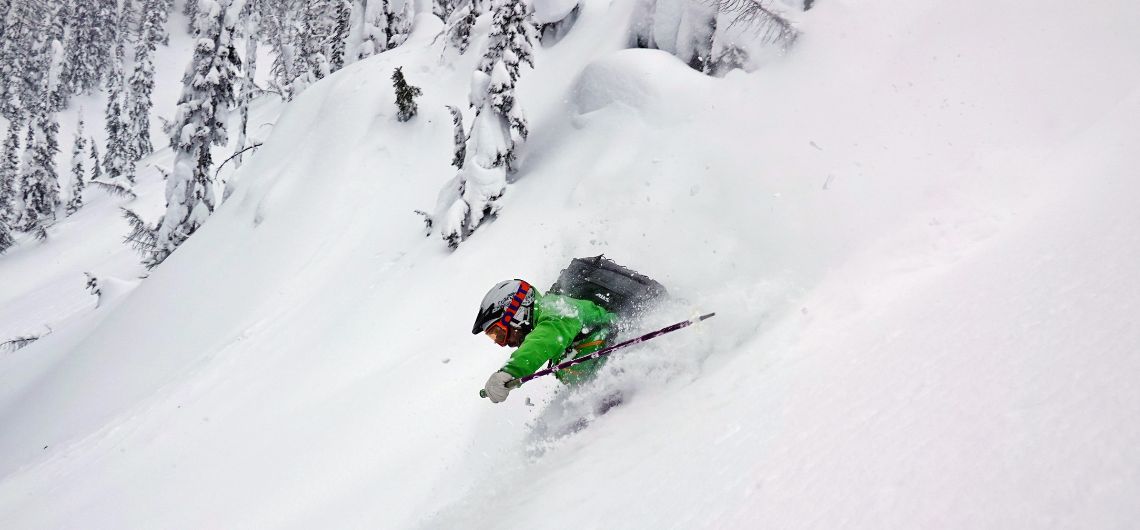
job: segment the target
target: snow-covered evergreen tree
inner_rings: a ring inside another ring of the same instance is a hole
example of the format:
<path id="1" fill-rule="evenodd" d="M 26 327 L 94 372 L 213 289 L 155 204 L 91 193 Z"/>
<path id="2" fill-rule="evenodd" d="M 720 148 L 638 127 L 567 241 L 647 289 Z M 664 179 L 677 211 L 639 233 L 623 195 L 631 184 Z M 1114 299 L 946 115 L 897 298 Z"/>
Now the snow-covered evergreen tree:
<path id="1" fill-rule="evenodd" d="M 346 0 L 335 0 L 335 25 L 330 44 L 330 68 L 333 73 L 344 67 L 346 63 L 346 45 L 349 37 L 351 18 L 351 4 Z"/>
<path id="2" fill-rule="evenodd" d="M 269 39 L 274 52 L 274 61 L 271 66 L 271 72 L 273 76 L 272 84 L 278 91 L 283 99 L 289 101 L 299 91 L 296 86 L 296 81 L 299 74 L 298 55 L 299 50 L 294 43 L 299 40 L 297 26 L 292 22 L 291 13 L 283 3 L 274 5 L 270 13 L 263 18 L 263 22 L 267 25 Z"/>
<path id="3" fill-rule="evenodd" d="M 711 75 L 721 75 L 731 69 L 746 65 L 748 60 L 745 50 L 735 44 L 737 36 L 747 34 L 750 40 L 758 40 L 784 47 L 791 46 L 799 33 L 775 6 L 781 3 L 764 0 L 716 0 L 712 2 L 700 2 L 692 0 L 640 0 L 635 8 L 630 27 L 631 45 L 642 48 L 659 49 L 673 54 L 695 69 Z M 783 2 L 785 9 L 789 3 Z"/>
<path id="4" fill-rule="evenodd" d="M 246 40 L 246 49 L 243 62 L 244 72 L 238 99 L 238 107 L 240 118 L 237 142 L 235 148 L 235 166 L 240 167 L 243 157 L 242 152 L 246 149 L 250 105 L 257 87 L 255 83 L 257 62 L 257 54 L 261 33 L 261 12 L 256 2 L 251 2 L 246 5 L 242 18 L 245 22 L 244 32 Z"/>
<path id="5" fill-rule="evenodd" d="M 402 44 L 406 41 L 411 29 L 411 24 L 414 13 L 412 1 L 406 0 L 381 0 L 382 30 L 386 39 L 385 50 L 394 48 Z"/>
<path id="6" fill-rule="evenodd" d="M 215 199 L 211 169 L 211 145 L 224 145 L 227 136 L 223 116 L 234 103 L 234 90 L 238 63 L 232 40 L 236 13 L 231 12 L 232 0 L 203 0 L 195 24 L 197 43 L 194 54 L 183 80 L 183 91 L 179 100 L 177 114 L 168 131 L 175 158 L 166 186 L 167 208 L 155 231 L 154 248 L 149 250 L 145 263 L 152 267 L 162 262 L 203 224 L 214 209 Z"/>
<path id="7" fill-rule="evenodd" d="M 453 141 L 454 145 L 453 154 L 453 158 L 451 164 L 458 169 L 462 169 L 465 160 L 467 136 L 464 127 L 462 112 L 456 107 L 448 105 L 447 108 L 451 115 L 453 123 Z"/>
<path id="8" fill-rule="evenodd" d="M 381 46 L 378 51 L 385 51 L 393 47 L 392 43 L 397 29 L 397 16 L 392 4 L 392 0 L 378 0 L 378 15 L 377 24 L 383 36 L 381 42 Z"/>
<path id="9" fill-rule="evenodd" d="M 20 170 L 20 136 L 22 125 L 21 120 L 17 119 L 9 122 L 6 136 L 3 144 L 0 162 L 0 219 L 10 228 L 14 227 L 21 216 L 21 206 L 18 195 L 19 191 L 18 182 Z"/>
<path id="10" fill-rule="evenodd" d="M 15 240 L 10 227 L 7 222 L 0 218 L 0 254 L 5 253 L 10 248 L 15 245 Z"/>
<path id="11" fill-rule="evenodd" d="M 147 38 L 156 46 L 160 44 L 165 46 L 169 44 L 169 33 L 166 27 L 171 7 L 172 0 L 142 0 L 140 27 L 139 32 L 140 38 Z"/>
<path id="12" fill-rule="evenodd" d="M 129 83 L 130 90 L 127 96 L 127 104 L 129 116 L 129 126 L 126 131 L 125 138 L 130 158 L 136 161 L 154 151 L 150 136 L 150 118 L 155 71 L 153 57 L 162 36 L 161 24 L 165 15 L 159 17 L 154 14 L 164 12 L 164 0 L 145 0 L 143 7 L 143 17 L 135 50 L 134 67 Z"/>
<path id="13" fill-rule="evenodd" d="M 402 71 L 402 67 L 397 67 L 393 73 L 392 78 L 398 109 L 397 119 L 401 122 L 406 122 L 410 120 L 417 114 L 418 108 L 414 98 L 422 95 L 422 90 L 418 87 L 410 85 L 406 80 Z"/>
<path id="14" fill-rule="evenodd" d="M 42 18 L 42 14 L 36 13 L 32 0 L 12 0 L 4 21 L 4 38 L 0 46 L 0 113 L 10 121 L 33 105 L 36 97 L 35 90 L 29 90 L 29 84 L 40 78 L 35 73 L 32 54 L 35 47 L 35 33 L 38 33 L 31 23 Z"/>
<path id="15" fill-rule="evenodd" d="M 81 111 L 75 135 L 71 160 L 71 173 L 72 179 L 70 197 L 66 207 L 66 214 L 70 216 L 80 209 L 84 203 L 83 193 L 86 187 L 86 174 L 84 160 L 87 156 L 86 139 L 84 135 L 84 124 Z"/>
<path id="16" fill-rule="evenodd" d="M 109 34 L 100 26 L 105 22 L 104 13 L 107 3 L 94 0 L 72 0 L 71 23 L 64 40 L 65 60 L 67 67 L 63 72 L 62 83 L 66 92 L 70 94 L 79 94 L 91 91 L 99 85 L 108 62 L 110 49 L 108 38 Z"/>
<path id="17" fill-rule="evenodd" d="M 695 6 L 689 5 L 683 13 L 682 22 L 676 36 L 675 47 L 675 55 L 684 60 L 691 68 L 706 73 L 711 69 L 713 61 L 713 40 L 717 25 L 717 13 L 714 7 L 699 4 Z"/>
<path id="18" fill-rule="evenodd" d="M 2 160 L 0 158 L 0 254 L 4 253 L 15 244 L 13 232 L 14 223 L 20 216 L 17 203 L 17 187 L 19 127 L 18 122 L 9 122 L 9 130 L 3 146 Z"/>
<path id="19" fill-rule="evenodd" d="M 536 38 L 536 29 L 530 18 L 529 6 L 521 0 L 501 0 L 494 8 L 494 19 L 486 50 L 479 65 L 479 70 L 485 77 L 476 76 L 471 95 L 473 107 L 477 109 L 476 119 L 495 123 L 493 127 L 481 127 L 477 124 L 472 128 L 483 137 L 474 140 L 485 147 L 479 154 L 483 156 L 479 161 L 486 167 L 504 166 L 512 172 L 516 145 L 528 136 L 527 122 L 520 106 L 516 104 L 515 85 L 519 77 L 521 65 L 525 64 L 533 67 L 533 43 Z M 486 137 L 506 133 L 502 139 Z"/>
<path id="20" fill-rule="evenodd" d="M 183 13 L 185 16 L 188 24 L 187 28 L 187 32 L 193 35 L 196 30 L 195 28 L 200 8 L 200 0 L 185 0 L 183 7 Z"/>
<path id="21" fill-rule="evenodd" d="M 354 27 L 357 34 L 351 37 L 350 41 L 354 43 L 355 47 L 352 53 L 355 61 L 366 58 L 386 50 L 387 46 L 387 41 L 378 23 L 380 7 L 378 0 L 357 0 L 354 10 L 359 10 L 359 16 Z M 354 12 L 354 18 L 358 15 Z"/>
<path id="22" fill-rule="evenodd" d="M 448 43 L 457 50 L 459 54 L 464 54 L 467 50 L 470 44 L 471 32 L 481 12 L 479 11 L 478 6 L 474 1 L 469 0 L 453 11 L 448 22 Z"/>
<path id="23" fill-rule="evenodd" d="M 22 217 L 19 225 L 23 230 L 30 231 L 53 221 L 61 202 L 59 181 L 54 159 L 58 152 L 58 126 L 55 113 L 49 111 L 46 96 L 33 114 L 28 137 L 28 145 L 25 151 L 23 171 L 21 175 L 21 189 L 23 208 Z"/>
<path id="24" fill-rule="evenodd" d="M 697 70 L 705 71 L 711 61 L 712 41 L 715 29 L 718 10 L 723 1 L 707 2 L 699 2 L 691 0 L 640 0 L 632 20 L 631 37 L 637 47 L 658 49 L 671 53 Z"/>
<path id="25" fill-rule="evenodd" d="M 0 0 L 0 39 L 4 38 L 6 27 L 6 23 L 7 16 L 11 7 L 12 0 Z"/>
<path id="26" fill-rule="evenodd" d="M 8 176 L 2 167 L 0 167 L 0 254 L 4 253 L 16 243 L 12 231 L 12 225 L 11 220 L 16 217 L 15 206 L 15 179 Z"/>
<path id="27" fill-rule="evenodd" d="M 58 152 L 58 125 L 52 103 L 51 76 L 49 64 L 52 51 L 51 44 L 46 41 L 47 34 L 41 26 L 38 30 L 29 65 L 40 72 L 48 71 L 48 75 L 34 76 L 38 79 L 36 99 L 30 114 L 27 146 L 24 157 L 25 161 L 21 177 L 21 190 L 24 213 L 18 226 L 25 230 L 41 229 L 54 220 L 60 203 L 60 188 L 55 159 Z"/>
<path id="28" fill-rule="evenodd" d="M 89 139 L 90 151 L 90 156 L 92 171 L 90 182 L 95 182 L 102 181 L 102 159 L 98 150 L 98 144 L 93 136 Z"/>
<path id="29" fill-rule="evenodd" d="M 472 82 L 471 102 L 476 112 L 465 155 L 466 160 L 455 181 L 456 190 L 454 202 L 442 212 L 441 235 L 453 248 L 488 217 L 496 214 L 499 209 L 497 202 L 506 189 L 506 174 L 515 169 L 517 147 L 528 135 L 527 124 L 521 108 L 517 103 L 514 92 L 522 64 L 533 66 L 533 45 L 536 29 L 531 19 L 529 6 L 521 0 L 500 0 L 493 6 L 493 23 L 484 54 Z"/>
<path id="30" fill-rule="evenodd" d="M 68 87 L 62 84 L 65 67 L 65 55 L 64 44 L 69 27 L 72 22 L 70 18 L 71 8 L 71 2 L 60 2 L 53 5 L 51 9 L 48 23 L 47 40 L 50 44 L 51 50 L 50 62 L 51 66 L 51 104 L 54 111 L 61 111 L 66 107 L 72 95 Z"/>
<path id="31" fill-rule="evenodd" d="M 132 141 L 129 124 L 124 113 L 124 107 L 126 100 L 126 83 L 123 75 L 124 53 L 122 43 L 116 43 L 107 82 L 108 94 L 104 117 L 107 138 L 103 161 L 103 169 L 109 179 L 113 181 L 125 179 L 132 184 L 134 180 Z"/>
<path id="32" fill-rule="evenodd" d="M 293 64 L 300 70 L 294 82 L 294 94 L 332 73 L 330 57 L 332 49 L 331 45 L 337 22 L 333 5 L 336 0 L 305 0 L 295 47 L 299 52 L 299 61 Z"/>
<path id="33" fill-rule="evenodd" d="M 106 74 L 116 59 L 116 45 L 126 46 L 126 33 L 123 29 L 123 20 L 116 0 L 96 0 L 96 12 L 95 16 L 97 27 L 95 44 L 99 49 L 90 51 L 93 55 L 93 59 L 99 66 L 100 79 L 106 81 Z"/>
<path id="34" fill-rule="evenodd" d="M 442 21 L 448 21 L 451 15 L 456 9 L 461 2 L 454 0 L 432 0 L 432 13 L 438 17 Z"/>

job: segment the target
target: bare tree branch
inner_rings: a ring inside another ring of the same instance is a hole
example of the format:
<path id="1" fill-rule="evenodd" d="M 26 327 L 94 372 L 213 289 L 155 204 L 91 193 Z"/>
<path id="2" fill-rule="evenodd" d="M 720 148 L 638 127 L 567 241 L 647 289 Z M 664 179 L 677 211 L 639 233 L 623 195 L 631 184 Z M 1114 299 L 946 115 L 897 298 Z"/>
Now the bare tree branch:
<path id="1" fill-rule="evenodd" d="M 215 181 L 219 175 L 221 170 L 224 165 L 247 151 L 257 148 L 264 144 L 258 143 L 245 148 L 235 153 L 228 158 L 219 165 L 215 173 Z"/>

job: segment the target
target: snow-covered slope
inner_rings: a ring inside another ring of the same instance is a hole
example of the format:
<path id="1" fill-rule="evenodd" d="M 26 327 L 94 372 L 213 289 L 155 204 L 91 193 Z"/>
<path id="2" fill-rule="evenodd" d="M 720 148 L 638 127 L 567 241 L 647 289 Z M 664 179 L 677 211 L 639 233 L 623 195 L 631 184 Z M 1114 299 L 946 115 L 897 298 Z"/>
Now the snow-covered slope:
<path id="1" fill-rule="evenodd" d="M 520 86 L 532 129 L 518 181 L 509 188 L 502 213 L 451 254 L 411 210 L 433 206 L 438 188 L 451 177 L 449 104 L 462 106 L 474 57 L 440 61 L 439 22 L 422 16 L 409 44 L 349 67 L 310 88 L 283 111 L 264 147 L 234 177 L 237 190 L 206 226 L 128 296 L 0 361 L 0 527 L 83 527 L 687 528 L 694 527 L 1126 527 L 1140 515 L 1140 394 L 1129 379 L 1137 370 L 1140 244 L 1132 202 L 1137 195 L 1140 41 L 1132 30 L 1140 8 L 1129 1 L 1101 0 L 1083 9 L 1055 0 L 1024 9 L 974 0 L 914 2 L 893 7 L 826 1 L 804 16 L 805 35 L 793 53 L 759 71 L 706 79 L 661 51 L 621 49 L 630 2 L 588 1 L 569 36 L 541 53 Z M 662 280 L 679 299 L 646 325 L 715 309 L 717 318 L 616 358 L 598 381 L 574 393 L 537 380 L 494 407 L 475 393 L 507 353 L 467 331 L 476 302 L 494 281 L 518 276 L 546 286 L 570 257 L 602 253 Z M 416 120 L 396 123 L 389 77 L 397 65 L 424 93 Z M 553 436 L 541 428 L 584 413 L 616 388 L 627 402 L 570 436 Z"/>

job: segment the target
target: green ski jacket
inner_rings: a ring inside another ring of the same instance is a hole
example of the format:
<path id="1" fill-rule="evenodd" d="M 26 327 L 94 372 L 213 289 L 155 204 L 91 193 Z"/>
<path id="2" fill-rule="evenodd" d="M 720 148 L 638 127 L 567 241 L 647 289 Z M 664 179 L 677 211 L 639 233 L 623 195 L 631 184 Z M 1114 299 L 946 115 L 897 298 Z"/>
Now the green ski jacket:
<path id="1" fill-rule="evenodd" d="M 554 364 L 595 352 L 605 345 L 616 316 L 592 302 L 559 295 L 540 295 L 536 294 L 533 312 L 533 328 L 501 370 L 517 378 L 527 376 L 539 370 L 544 363 Z M 564 383 L 570 384 L 589 378 L 602 366 L 605 357 L 591 361 L 587 361 L 569 368 L 555 372 L 555 376 Z"/>

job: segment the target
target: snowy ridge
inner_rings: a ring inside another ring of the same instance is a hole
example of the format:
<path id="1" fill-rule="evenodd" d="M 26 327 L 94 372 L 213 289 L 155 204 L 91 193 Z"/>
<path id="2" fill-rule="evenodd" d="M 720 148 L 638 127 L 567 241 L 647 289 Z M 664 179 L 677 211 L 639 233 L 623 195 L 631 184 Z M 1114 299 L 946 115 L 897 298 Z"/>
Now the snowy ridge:
<path id="1" fill-rule="evenodd" d="M 1104 0 L 1085 10 L 1051 0 L 1027 10 L 976 1 L 930 1 L 887 7 L 828 1 L 805 14 L 799 47 L 757 72 L 707 79 L 660 50 L 622 50 L 633 3 L 586 0 L 574 28 L 554 47 L 541 49 L 518 89 L 533 130 L 499 216 L 452 253 L 437 236 L 426 238 L 414 209 L 433 207 L 439 188 L 452 177 L 450 105 L 463 106 L 477 53 L 441 62 L 438 20 L 420 16 L 408 44 L 352 65 L 312 86 L 284 109 L 261 149 L 232 178 L 234 192 L 203 228 L 127 296 L 0 360 L 0 527 L 739 528 L 1126 527 L 1139 516 L 1140 394 L 1131 380 L 1137 370 L 1140 240 L 1134 221 L 1140 87 L 1135 3 Z M 475 304 L 494 281 L 521 276 L 544 288 L 571 257 L 604 253 L 661 281 L 680 299 L 645 324 L 676 322 L 703 308 L 718 317 L 615 358 L 598 381 L 574 393 L 537 379 L 495 407 L 475 396 L 483 380 L 501 364 L 506 352 L 467 332 Z M 557 437 L 535 426 L 584 415 L 613 389 L 627 394 L 625 403 L 571 436 Z M 415 120 L 398 124 L 389 76 L 397 65 L 424 94 Z M 98 230 L 113 233 L 122 223 L 108 215 Z"/>

